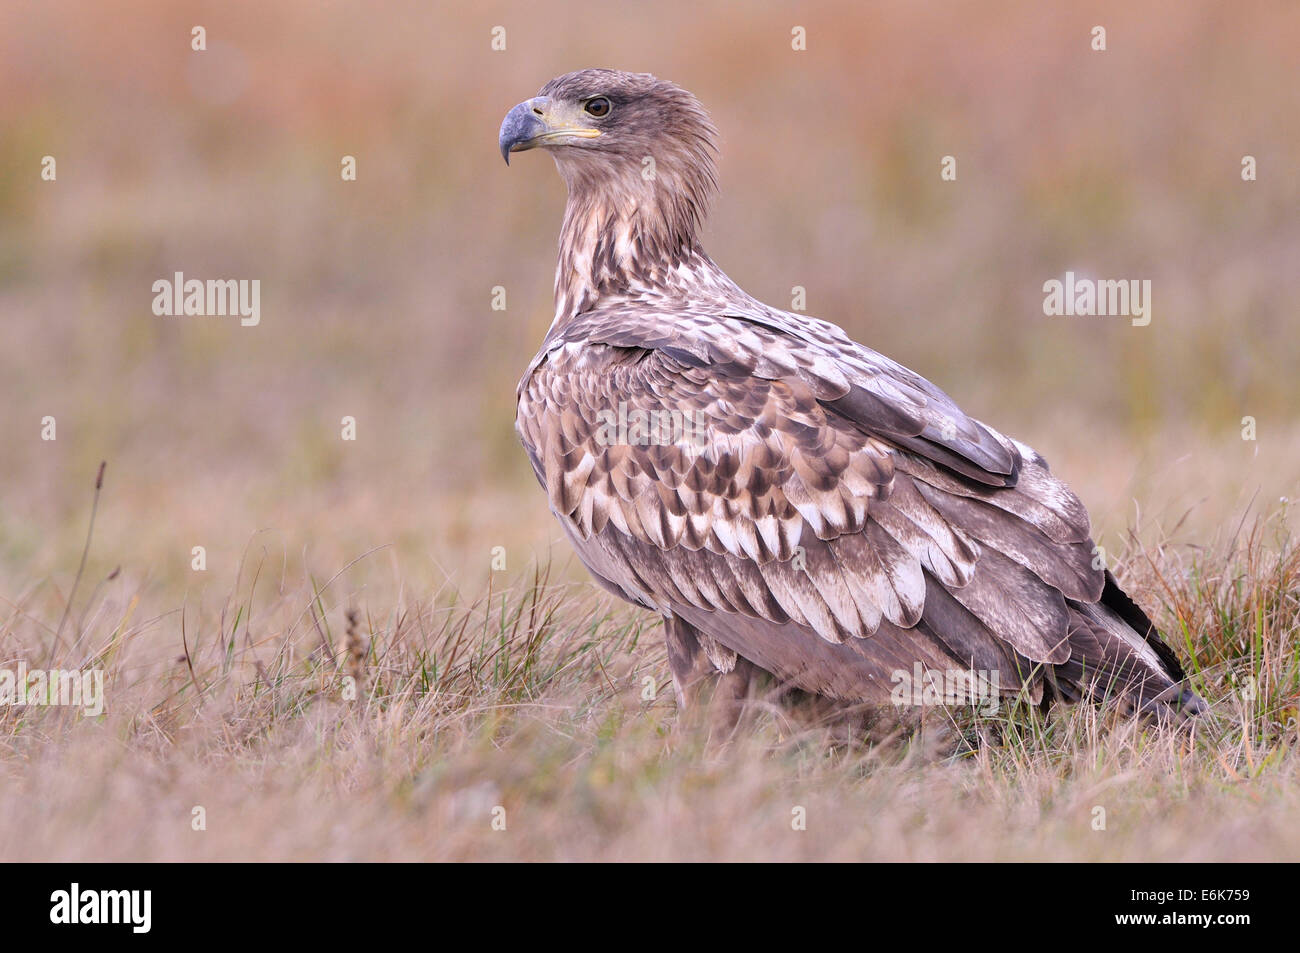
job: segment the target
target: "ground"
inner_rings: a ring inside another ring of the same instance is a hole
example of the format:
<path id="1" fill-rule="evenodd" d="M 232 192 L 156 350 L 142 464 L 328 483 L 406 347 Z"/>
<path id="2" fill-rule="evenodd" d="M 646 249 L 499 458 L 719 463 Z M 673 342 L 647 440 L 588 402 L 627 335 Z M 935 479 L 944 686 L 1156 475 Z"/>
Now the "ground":
<path id="1" fill-rule="evenodd" d="M 225 597 L 163 608 L 148 588 L 115 580 L 86 588 L 51 654 L 62 595 L 52 584 L 37 585 L 9 604 L 4 637 L 50 667 L 102 668 L 110 704 L 98 718 L 58 707 L 0 708 L 0 855 L 10 859 L 528 859 L 1125 860 L 1294 859 L 1297 855 L 1297 705 L 1300 701 L 1300 556 L 1279 509 L 1210 550 L 1153 547 L 1126 552 L 1124 577 L 1154 612 L 1214 710 L 1191 733 L 1138 723 L 1090 706 L 1039 711 L 1011 703 L 993 714 L 966 709 L 834 711 L 807 699 L 761 697 L 731 735 L 676 709 L 658 620 L 605 598 L 588 584 L 555 582 L 541 566 L 496 574 L 477 599 L 405 589 L 401 577 L 385 580 L 377 552 L 332 578 L 310 578 L 263 551 L 247 553 L 237 586 Z"/>
<path id="2" fill-rule="evenodd" d="M 1145 15 L 1131 5 L 964 7 L 830 3 L 798 9 L 808 49 L 794 51 L 786 8 L 688 2 L 601 8 L 605 30 L 573 30 L 591 11 L 504 3 L 488 14 L 395 0 L 383 5 L 216 5 L 137 0 L 124 7 L 16 0 L 0 14 L 0 666 L 97 668 L 105 673 L 105 711 L 0 706 L 0 859 L 1297 859 L 1300 579 L 1293 500 L 1300 499 L 1300 427 L 1295 414 L 1300 190 L 1294 67 L 1300 8 L 1223 16 L 1214 3 L 1182 2 Z M 728 743 L 676 710 L 658 621 L 595 591 L 560 535 L 512 432 L 514 385 L 546 330 L 563 188 L 545 155 L 502 165 L 495 140 L 503 113 L 554 75 L 590 65 L 652 70 L 697 92 L 722 132 L 721 195 L 703 238 L 708 251 L 750 293 L 785 309 L 803 289 L 807 309 L 939 383 L 965 410 L 1038 449 L 1087 504 L 1107 562 L 1168 635 L 1214 712 L 1192 735 L 1156 731 L 1092 709 L 828 713 L 809 703 L 766 697 Z M 1044 315 L 1043 284 L 1066 274 L 1152 280 L 1152 322 Z M 174 275 L 261 280 L 261 320 L 154 315 L 152 284 Z M 1107 25 L 1108 51 L 1089 48 L 1094 23 Z M 87 546 L 99 462 L 108 461 Z M 194 24 L 206 26 L 208 50 L 190 48 Z M 1258 178 L 1242 179 L 1245 154 L 1258 159 Z"/>

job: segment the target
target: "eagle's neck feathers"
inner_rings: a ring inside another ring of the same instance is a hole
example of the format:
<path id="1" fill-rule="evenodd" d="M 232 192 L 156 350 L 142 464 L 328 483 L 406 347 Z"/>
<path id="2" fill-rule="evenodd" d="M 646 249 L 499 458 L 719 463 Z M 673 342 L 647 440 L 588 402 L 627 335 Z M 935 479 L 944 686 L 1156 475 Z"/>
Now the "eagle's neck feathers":
<path id="1" fill-rule="evenodd" d="M 597 167 L 557 155 L 557 164 L 569 190 L 561 234 L 555 285 L 556 325 L 560 324 L 608 299 L 669 294 L 686 277 L 715 272 L 725 280 L 699 244 L 697 233 L 715 184 L 711 162 L 688 161 L 695 155 L 686 151 L 661 155 L 654 164 L 627 157 Z"/>

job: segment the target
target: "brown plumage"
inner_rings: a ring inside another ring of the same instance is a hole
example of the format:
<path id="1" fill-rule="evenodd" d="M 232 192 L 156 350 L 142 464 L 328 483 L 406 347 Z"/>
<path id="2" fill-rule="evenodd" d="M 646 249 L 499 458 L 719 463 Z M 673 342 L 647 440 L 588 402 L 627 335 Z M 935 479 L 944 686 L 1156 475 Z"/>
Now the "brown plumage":
<path id="1" fill-rule="evenodd" d="M 517 430 L 555 514 L 589 570 L 606 589 L 663 615 L 679 699 L 689 697 L 696 679 L 758 667 L 799 688 L 840 699 L 887 703 L 899 672 L 961 670 L 996 672 L 1004 695 L 1025 691 L 1034 701 L 1119 695 L 1132 709 L 1196 713 L 1204 703 L 1186 687 L 1177 658 L 1108 572 L 1096 567 L 1087 512 L 1035 451 L 964 414 L 947 395 L 920 376 L 852 340 L 835 324 L 770 308 L 741 291 L 704 253 L 696 232 L 715 189 L 715 129 L 693 95 L 646 74 L 585 70 L 557 78 L 506 116 L 499 139 L 503 155 L 539 146 L 549 149 L 568 187 L 555 286 L 556 319 L 518 388 Z"/>

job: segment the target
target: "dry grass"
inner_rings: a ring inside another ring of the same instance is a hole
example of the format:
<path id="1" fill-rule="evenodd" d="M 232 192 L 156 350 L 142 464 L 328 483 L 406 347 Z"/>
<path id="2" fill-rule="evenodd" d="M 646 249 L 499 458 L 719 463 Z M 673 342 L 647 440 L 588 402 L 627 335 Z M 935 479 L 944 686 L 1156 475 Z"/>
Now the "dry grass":
<path id="1" fill-rule="evenodd" d="M 1194 684 L 1214 708 L 1191 736 L 1130 721 L 1091 706 L 1039 711 L 1009 705 L 993 716 L 966 709 L 838 713 L 811 702 L 760 701 L 728 740 L 676 712 L 657 620 L 606 600 L 589 586 L 552 582 L 543 568 L 493 581 L 478 598 L 388 591 L 365 559 L 322 581 L 248 559 L 233 590 L 219 605 L 188 605 L 141 619 L 149 587 L 120 576 L 95 588 L 59 648 L 53 643 L 61 598 L 50 585 L 35 587 L 10 605 L 0 632 L 7 665 L 17 657 L 52 659 L 51 667 L 103 668 L 110 707 L 99 719 L 55 707 L 0 708 L 0 855 L 10 859 L 841 859 L 1094 860 L 1293 859 L 1300 856 L 1297 715 L 1300 698 L 1300 554 L 1283 511 L 1275 511 L 1204 550 L 1178 545 L 1130 549 L 1119 568 L 1190 663 Z M 203 808 L 206 830 L 191 829 L 195 807 Z M 798 807 L 807 814 L 807 830 L 791 827 Z"/>
<path id="2" fill-rule="evenodd" d="M 0 9 L 0 661 L 103 666 L 108 712 L 0 708 L 0 859 L 640 857 L 891 858 L 1296 858 L 1296 555 L 1278 497 L 1300 497 L 1300 425 L 1295 418 L 1300 238 L 1300 87 L 1293 81 L 1300 6 L 1263 0 L 1229 10 L 1217 2 L 1056 4 L 720 3 L 442 5 L 410 0 L 365 4 L 6 0 Z M 656 622 L 595 595 L 563 543 L 511 432 L 513 386 L 546 329 L 562 188 L 545 159 L 501 165 L 495 135 L 503 112 L 557 73 L 592 64 L 651 70 L 697 91 L 723 131 L 722 189 L 705 246 L 744 288 L 779 306 L 803 285 L 811 311 L 937 381 L 966 409 L 1038 448 L 1088 505 L 1101 543 L 1186 656 L 1216 714 L 1193 739 L 1153 734 L 1081 708 L 1052 715 L 859 717 L 828 724 L 814 708 L 766 707 L 728 748 L 678 721 Z M 1064 272 L 1153 279 L 1153 324 L 1044 318 L 1041 283 Z M 262 325 L 153 316 L 151 282 L 175 272 L 262 280 Z M 82 573 L 91 485 L 100 459 L 110 468 Z M 1108 25 L 1109 52 L 1088 50 L 1093 23 Z M 808 27 L 808 51 L 789 50 L 792 22 Z M 494 24 L 509 27 L 509 52 L 489 50 Z M 943 154 L 959 157 L 957 182 L 938 179 Z M 358 156 L 358 181 L 340 182 L 343 154 Z M 358 419 L 358 441 L 338 440 L 342 415 Z M 1239 179 L 1245 153 L 1259 158 L 1259 181 Z M 209 30 L 202 57 L 187 44 L 195 23 Z M 37 178 L 45 154 L 58 158 L 57 182 Z M 37 439 L 45 415 L 58 418 L 58 441 Z M 508 288 L 508 311 L 490 310 L 493 286 Z M 790 830 L 793 806 L 808 808 L 807 831 Z M 1241 439 L 1245 415 L 1258 419 L 1258 441 Z M 208 570 L 190 570 L 195 545 L 206 547 Z M 193 807 L 206 807 L 207 831 L 191 830 Z M 496 805 L 507 810 L 505 833 L 489 826 Z M 498 546 L 509 570 L 487 573 Z"/>

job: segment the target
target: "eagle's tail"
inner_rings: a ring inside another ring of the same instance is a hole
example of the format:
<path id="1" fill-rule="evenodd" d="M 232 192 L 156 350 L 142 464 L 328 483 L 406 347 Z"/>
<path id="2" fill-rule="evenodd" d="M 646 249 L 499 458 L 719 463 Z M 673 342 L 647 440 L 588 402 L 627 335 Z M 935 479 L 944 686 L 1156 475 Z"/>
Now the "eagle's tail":
<path id="1" fill-rule="evenodd" d="M 1185 674 L 1173 650 L 1163 641 L 1148 617 L 1119 587 L 1110 571 L 1106 571 L 1104 592 L 1097 604 L 1069 600 L 1070 620 L 1067 633 L 1072 655 L 1067 662 L 1054 666 L 1055 692 L 1066 700 L 1118 698 L 1130 710 L 1164 720 L 1185 721 L 1208 710 L 1206 703 L 1184 683 Z"/>

